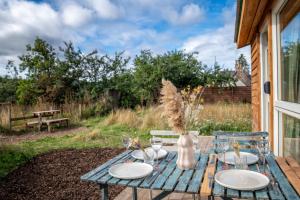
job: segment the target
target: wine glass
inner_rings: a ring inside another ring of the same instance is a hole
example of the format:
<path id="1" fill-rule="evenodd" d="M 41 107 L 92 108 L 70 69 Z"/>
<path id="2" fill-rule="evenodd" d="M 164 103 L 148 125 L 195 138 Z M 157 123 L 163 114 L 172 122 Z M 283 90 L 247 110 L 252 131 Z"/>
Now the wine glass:
<path id="1" fill-rule="evenodd" d="M 160 150 L 162 146 L 162 139 L 160 138 L 154 137 L 150 139 L 150 141 L 153 151 L 154 149 L 156 161 L 155 162 L 156 166 L 158 163 L 158 153 Z"/>
<path id="2" fill-rule="evenodd" d="M 226 152 L 229 148 L 229 139 L 227 138 L 222 139 L 219 143 L 219 146 L 223 153 L 224 159 L 224 164 L 223 168 L 226 169 L 227 169 L 228 166 L 226 162 Z"/>
<path id="3" fill-rule="evenodd" d="M 257 145 L 257 149 L 259 153 L 259 158 L 262 159 L 263 165 L 263 172 L 265 175 L 266 171 L 266 155 L 267 157 L 270 153 L 270 146 L 269 142 L 261 141 L 263 142 L 259 142 Z"/>
<path id="4" fill-rule="evenodd" d="M 123 145 L 126 149 L 127 150 L 128 150 L 130 146 L 132 141 L 131 142 L 131 138 L 125 135 L 122 137 L 122 141 Z"/>

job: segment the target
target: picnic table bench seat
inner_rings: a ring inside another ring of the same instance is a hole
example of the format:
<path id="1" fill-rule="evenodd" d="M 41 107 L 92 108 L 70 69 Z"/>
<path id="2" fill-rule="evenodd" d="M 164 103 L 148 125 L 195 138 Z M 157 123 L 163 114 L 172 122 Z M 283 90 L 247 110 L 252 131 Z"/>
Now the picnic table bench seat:
<path id="1" fill-rule="evenodd" d="M 48 128 L 48 132 L 51 132 L 52 128 L 53 123 L 54 124 L 57 124 L 62 125 L 60 124 L 65 123 L 67 127 L 69 124 L 69 118 L 60 118 L 56 119 L 51 119 L 45 120 L 42 122 L 46 124 Z"/>
<path id="2" fill-rule="evenodd" d="M 29 127 L 27 128 L 31 127 L 30 128 L 36 126 L 39 124 L 39 121 L 28 121 L 30 122 L 26 122 L 26 127 Z"/>
<path id="3" fill-rule="evenodd" d="M 150 134 L 153 137 L 157 137 L 161 138 L 164 145 L 168 144 L 171 145 L 177 144 L 178 139 L 179 135 L 173 131 L 169 130 L 152 130 L 151 129 Z M 199 134 L 199 132 L 197 131 L 188 131 L 188 133 L 194 137 L 194 141 L 196 139 Z"/>

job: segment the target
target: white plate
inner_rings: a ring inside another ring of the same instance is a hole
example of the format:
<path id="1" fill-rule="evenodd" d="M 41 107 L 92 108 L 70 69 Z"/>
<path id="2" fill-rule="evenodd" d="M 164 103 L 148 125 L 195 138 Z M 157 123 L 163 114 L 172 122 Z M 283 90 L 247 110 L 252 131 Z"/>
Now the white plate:
<path id="1" fill-rule="evenodd" d="M 144 160 L 143 154 L 142 150 L 136 150 L 131 153 L 132 157 L 136 158 L 134 159 Z M 160 149 L 160 151 L 158 153 L 158 159 L 161 159 L 165 157 L 168 153 L 165 149 Z M 145 151 L 155 151 L 151 148 L 146 148 Z M 155 158 L 156 160 L 156 157 Z"/>
<path id="2" fill-rule="evenodd" d="M 246 152 L 240 152 L 240 156 L 241 158 L 243 157 L 247 157 L 247 163 L 248 165 L 256 163 L 259 159 L 258 156 L 257 156 L 254 154 Z M 226 160 L 225 162 L 228 164 L 234 165 L 235 164 L 235 160 L 234 158 L 236 155 L 234 151 L 230 151 L 225 153 L 225 160 Z M 224 155 L 223 153 L 219 154 L 218 153 L 218 158 L 220 161 L 224 162 Z"/>
<path id="3" fill-rule="evenodd" d="M 122 163 L 114 165 L 109 168 L 109 174 L 114 177 L 122 179 L 136 179 L 141 178 L 147 176 L 152 173 L 153 169 L 154 168 L 150 165 L 145 163 L 140 163 L 135 162 L 131 163 Z"/>
<path id="4" fill-rule="evenodd" d="M 216 173 L 215 177 L 215 181 L 221 185 L 228 188 L 239 190 L 243 190 L 252 191 L 261 189 L 266 187 L 269 183 L 269 178 L 264 175 L 260 173 L 248 170 L 229 169 L 231 170 L 223 170 Z"/>

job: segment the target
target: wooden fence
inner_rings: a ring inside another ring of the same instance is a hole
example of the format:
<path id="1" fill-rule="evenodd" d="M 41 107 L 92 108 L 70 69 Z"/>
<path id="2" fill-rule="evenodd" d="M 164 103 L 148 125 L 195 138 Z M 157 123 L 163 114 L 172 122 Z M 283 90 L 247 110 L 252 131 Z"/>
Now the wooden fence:
<path id="1" fill-rule="evenodd" d="M 204 103 L 215 103 L 219 102 L 238 103 L 251 103 L 251 87 L 245 86 L 239 86 L 237 87 L 228 88 L 224 87 L 223 88 L 219 87 L 214 87 L 206 88 L 203 94 Z"/>

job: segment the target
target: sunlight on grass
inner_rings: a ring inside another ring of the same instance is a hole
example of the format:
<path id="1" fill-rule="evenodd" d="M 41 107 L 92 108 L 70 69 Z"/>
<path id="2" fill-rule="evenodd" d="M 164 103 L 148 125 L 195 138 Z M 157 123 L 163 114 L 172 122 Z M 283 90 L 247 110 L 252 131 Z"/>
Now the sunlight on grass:
<path id="1" fill-rule="evenodd" d="M 155 106 L 147 108 L 137 108 L 136 110 L 122 109 L 111 113 L 106 117 L 97 117 L 88 119 L 82 121 L 82 125 L 88 128 L 88 130 L 82 131 L 59 137 L 47 137 L 32 141 L 28 141 L 15 145 L 0 145 L 0 178 L 6 176 L 7 173 L 36 155 L 53 150 L 60 149 L 77 148 L 75 149 L 86 148 L 113 147 L 122 147 L 121 139 L 123 135 L 134 137 L 139 137 L 144 145 L 149 145 L 149 140 L 150 136 L 149 131 L 152 129 L 160 129 L 165 130 L 169 129 L 165 119 L 161 118 L 162 108 Z M 251 131 L 251 104 L 214 104 L 212 105 L 205 105 L 199 116 L 197 123 L 195 123 L 193 129 L 198 131 L 203 135 L 210 135 L 214 130 L 233 131 Z"/>

